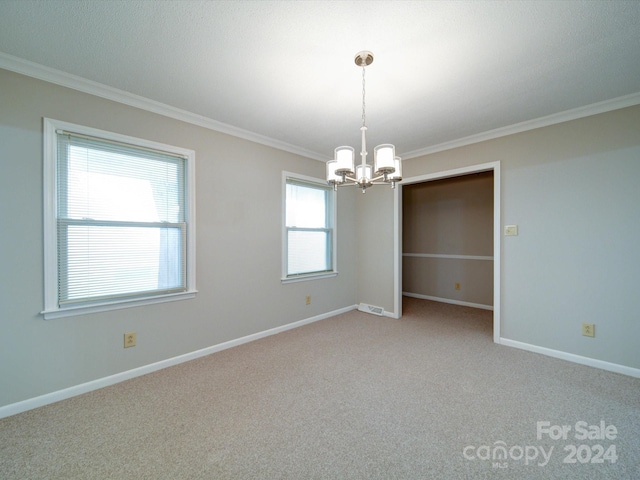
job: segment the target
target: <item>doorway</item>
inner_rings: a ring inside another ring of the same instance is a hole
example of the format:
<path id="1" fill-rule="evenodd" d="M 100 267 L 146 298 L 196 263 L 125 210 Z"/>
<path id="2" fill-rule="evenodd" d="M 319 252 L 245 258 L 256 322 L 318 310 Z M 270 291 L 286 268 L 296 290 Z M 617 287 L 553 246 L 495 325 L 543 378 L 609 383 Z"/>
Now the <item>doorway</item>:
<path id="1" fill-rule="evenodd" d="M 402 316 L 403 271 L 402 272 L 403 258 L 403 187 L 409 185 L 485 172 L 493 172 L 493 338 L 495 343 L 499 343 L 500 337 L 500 316 L 501 312 L 500 295 L 500 287 L 501 283 L 500 272 L 501 259 L 500 254 L 501 250 L 500 187 L 500 161 L 466 167 L 408 178 L 402 181 L 396 190 L 394 197 L 394 249 L 395 253 L 394 268 L 394 307 L 397 319 Z"/>

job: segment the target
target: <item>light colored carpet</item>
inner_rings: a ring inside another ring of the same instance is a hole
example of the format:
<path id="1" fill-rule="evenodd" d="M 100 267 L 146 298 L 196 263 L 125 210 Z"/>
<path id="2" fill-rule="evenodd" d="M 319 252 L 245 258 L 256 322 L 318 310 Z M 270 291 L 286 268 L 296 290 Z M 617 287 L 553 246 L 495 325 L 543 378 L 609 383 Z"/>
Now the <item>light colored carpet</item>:
<path id="1" fill-rule="evenodd" d="M 395 320 L 354 311 L 48 406 L 0 420 L 0 479 L 480 479 L 484 478 L 535 479 L 640 479 L 640 380 L 493 344 L 491 312 L 415 299 L 404 298 L 404 318 Z M 575 424 L 581 420 L 590 425 L 611 424 L 618 430 L 615 440 L 575 440 Z M 536 427 L 538 420 L 573 427 L 566 440 L 537 439 Z M 499 446 L 507 447 L 507 460 L 483 460 Z M 563 463 L 574 444 L 582 462 Z M 614 444 L 618 460 L 599 455 L 598 443 L 606 454 Z M 540 448 L 547 452 L 554 448 L 546 465 Z"/>

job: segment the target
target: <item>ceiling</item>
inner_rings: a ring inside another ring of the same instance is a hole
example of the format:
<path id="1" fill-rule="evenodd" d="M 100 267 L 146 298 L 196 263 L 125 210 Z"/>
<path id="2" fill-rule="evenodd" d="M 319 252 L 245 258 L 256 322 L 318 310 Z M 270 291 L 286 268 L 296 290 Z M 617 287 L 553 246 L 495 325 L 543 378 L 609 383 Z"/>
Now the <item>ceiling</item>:
<path id="1" fill-rule="evenodd" d="M 640 66 L 640 1 L 282 1 L 0 0 L 0 67 L 9 68 L 19 59 L 70 74 L 194 114 L 269 142 L 291 147 L 313 158 L 330 159 L 336 146 L 349 145 L 360 148 L 362 73 L 352 60 L 359 50 L 372 50 L 376 60 L 366 70 L 366 113 L 369 151 L 378 143 L 394 143 L 398 152 L 408 158 L 433 147 L 597 103 L 632 95 L 634 104 L 640 102 Z"/>

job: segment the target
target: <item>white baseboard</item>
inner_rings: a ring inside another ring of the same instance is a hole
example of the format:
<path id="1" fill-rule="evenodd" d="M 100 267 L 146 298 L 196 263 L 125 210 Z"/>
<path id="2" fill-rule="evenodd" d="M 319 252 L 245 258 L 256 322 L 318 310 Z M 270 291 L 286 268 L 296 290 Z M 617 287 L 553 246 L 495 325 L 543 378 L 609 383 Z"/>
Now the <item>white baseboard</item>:
<path id="1" fill-rule="evenodd" d="M 403 296 L 429 300 L 445 303 L 476 308 L 493 311 L 494 310 L 493 306 L 489 305 L 480 304 L 449 299 L 438 297 L 430 296 L 419 294 L 406 292 L 402 292 Z"/>
<path id="2" fill-rule="evenodd" d="M 337 310 L 246 336 L 182 355 L 85 383 L 47 394 L 0 407 L 0 419 L 86 393 L 153 372 L 208 355 L 220 351 L 273 335 L 353 310 L 357 309 L 357 304 Z M 520 342 L 500 337 L 499 344 L 549 356 L 560 359 L 633 377 L 640 378 L 640 369 L 625 366 Z M 385 312 L 385 316 L 392 316 L 389 312 Z M 410 293 L 406 296 L 415 296 Z"/>
<path id="3" fill-rule="evenodd" d="M 637 378 L 640 378 L 640 369 L 612 363 L 600 360 L 542 347 L 500 337 L 498 343 L 502 345 L 520 349 L 576 363 Z M 490 310 L 494 310 L 492 306 L 463 302 L 418 294 L 403 292 L 405 296 L 459 305 L 468 306 Z"/>
<path id="4" fill-rule="evenodd" d="M 617 364 L 560 351 L 508 339 L 500 337 L 499 344 L 532 352 L 596 368 L 637 378 L 640 378 L 640 369 Z"/>
<path id="5" fill-rule="evenodd" d="M 195 359 L 220 351 L 276 334 L 356 309 L 358 305 L 354 305 L 340 309 L 246 336 L 192 352 L 116 374 L 29 399 L 0 407 L 0 419 L 13 415 L 96 390 L 127 380 Z"/>

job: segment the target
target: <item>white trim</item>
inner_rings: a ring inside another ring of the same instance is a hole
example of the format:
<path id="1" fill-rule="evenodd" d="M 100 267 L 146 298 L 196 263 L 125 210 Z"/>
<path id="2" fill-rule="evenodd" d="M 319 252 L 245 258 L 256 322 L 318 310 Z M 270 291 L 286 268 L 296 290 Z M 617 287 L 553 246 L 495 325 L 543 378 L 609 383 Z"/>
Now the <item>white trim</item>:
<path id="1" fill-rule="evenodd" d="M 273 335 L 295 328 L 357 309 L 357 304 L 336 310 L 253 334 L 195 351 L 109 376 L 29 399 L 0 407 L 0 418 L 6 417 L 63 400 L 131 379 L 137 377 L 186 362 L 230 348 Z"/>
<path id="2" fill-rule="evenodd" d="M 444 254 L 415 253 L 402 253 L 403 257 L 410 257 L 431 258 L 452 259 L 475 260 L 482 260 L 493 261 L 495 257 L 491 256 L 462 255 Z"/>
<path id="3" fill-rule="evenodd" d="M 640 369 L 596 359 L 534 345 L 504 338 L 500 338 L 498 343 L 502 345 L 532 352 L 559 359 L 587 366 L 633 377 L 640 378 Z"/>
<path id="4" fill-rule="evenodd" d="M 397 319 L 402 318 L 402 240 L 402 200 L 401 193 L 403 188 L 396 186 L 393 196 L 394 200 L 394 215 L 393 224 L 394 232 L 393 251 L 394 265 L 393 269 L 394 281 L 394 312 L 391 316 Z"/>
<path id="5" fill-rule="evenodd" d="M 328 159 L 325 155 L 258 134 L 200 115 L 96 82 L 0 52 L 0 68 L 110 100 L 223 133 L 288 152 L 324 162 Z M 640 104 L 640 92 L 627 95 L 508 126 L 503 127 L 401 154 L 402 158 L 406 160 L 434 153 L 551 125 Z"/>
<path id="6" fill-rule="evenodd" d="M 404 185 L 439 179 L 448 178 L 487 171 L 493 171 L 494 177 L 493 183 L 494 187 L 494 209 L 493 220 L 494 224 L 493 235 L 494 265 L 493 332 L 494 343 L 499 343 L 501 326 L 501 240 L 501 186 L 500 161 L 496 161 L 417 176 L 405 179 L 397 186 L 394 198 L 394 257 L 395 261 L 394 270 L 396 276 L 394 280 L 395 302 L 397 306 L 398 318 L 402 315 L 401 308 L 402 297 L 401 285 L 402 271 L 401 267 L 402 255 L 400 251 L 402 243 L 402 222 L 400 221 L 402 213 L 402 189 Z"/>
<path id="7" fill-rule="evenodd" d="M 192 352 L 109 376 L 98 379 L 61 390 L 0 407 L 0 419 L 70 398 L 150 373 L 212 354 L 230 348 L 273 335 L 295 328 L 357 309 L 357 304 L 340 309 L 246 336 Z M 612 363 L 524 343 L 504 338 L 499 338 L 499 344 L 532 352 L 633 377 L 640 378 L 640 369 Z M 390 316 L 386 311 L 385 316 Z"/>
<path id="8" fill-rule="evenodd" d="M 500 162 L 495 162 L 493 171 L 494 199 L 494 232 L 493 236 L 494 248 L 494 261 L 493 265 L 494 271 L 494 296 L 493 300 L 494 314 L 494 343 L 498 343 L 500 338 L 501 330 L 501 265 L 502 253 L 501 248 L 502 236 L 501 203 L 501 167 Z"/>
<path id="9" fill-rule="evenodd" d="M 480 133 L 420 149 L 403 153 L 402 158 L 406 160 L 489 140 L 569 121 L 636 105 L 640 104 L 640 92 L 635 93 L 557 113 Z"/>
<path id="10" fill-rule="evenodd" d="M 44 309 L 43 314 L 45 319 L 52 318 L 44 313 L 58 303 L 57 288 L 47 288 L 47 286 L 57 286 L 57 243 L 55 238 L 48 238 L 48 232 L 56 232 L 56 203 L 57 187 L 56 162 L 57 150 L 56 133 L 57 123 L 47 118 L 43 118 L 43 213 L 44 253 Z"/>
<path id="11" fill-rule="evenodd" d="M 41 312 L 45 320 L 50 320 L 78 315 L 82 315 L 115 310 L 175 301 L 192 299 L 196 297 L 197 290 L 185 292 L 161 295 L 161 296 L 130 300 L 120 300 L 116 303 L 107 303 L 68 307 L 59 309 L 45 310 Z"/>
<path id="12" fill-rule="evenodd" d="M 329 273 L 315 274 L 310 274 L 287 278 L 281 278 L 281 283 L 284 284 L 299 282 L 322 279 L 327 278 L 334 277 L 338 275 L 338 271 L 334 271 Z"/>
<path id="13" fill-rule="evenodd" d="M 44 230 L 44 309 L 41 313 L 46 320 L 165 302 L 194 298 L 197 292 L 196 285 L 196 194 L 195 151 L 180 147 L 106 131 L 85 126 L 43 117 L 43 196 Z M 56 130 L 63 130 L 104 139 L 179 155 L 186 159 L 186 185 L 187 196 L 185 208 L 187 221 L 187 247 L 186 251 L 187 283 L 187 291 L 179 293 L 140 298 L 131 300 L 121 299 L 111 302 L 98 303 L 73 307 L 59 308 L 57 294 L 58 286 L 57 243 L 56 209 L 57 187 L 56 163 L 57 151 Z"/>
<path id="14" fill-rule="evenodd" d="M 494 310 L 493 306 L 469 302 L 461 301 L 439 297 L 430 296 L 419 294 L 407 292 L 403 292 L 404 296 L 434 301 L 444 303 L 476 308 L 493 311 Z"/>
<path id="15" fill-rule="evenodd" d="M 227 124 L 184 110 L 93 81 L 0 52 L 0 68 L 93 95 L 188 123 L 278 149 L 313 159 L 325 162 L 327 157 L 315 152 Z"/>

